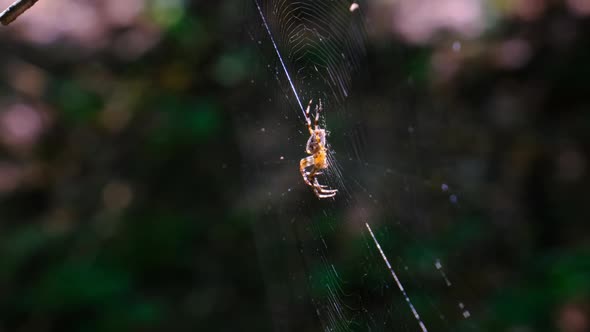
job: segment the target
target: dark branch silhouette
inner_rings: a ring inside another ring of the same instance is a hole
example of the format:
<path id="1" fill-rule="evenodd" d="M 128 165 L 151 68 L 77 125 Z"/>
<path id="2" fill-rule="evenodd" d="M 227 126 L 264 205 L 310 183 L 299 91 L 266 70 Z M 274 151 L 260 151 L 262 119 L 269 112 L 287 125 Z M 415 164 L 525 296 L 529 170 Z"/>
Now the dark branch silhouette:
<path id="1" fill-rule="evenodd" d="M 13 21 L 19 16 L 35 4 L 39 0 L 18 0 L 11 5 L 4 11 L 0 15 L 0 22 L 4 25 L 8 25 Z"/>

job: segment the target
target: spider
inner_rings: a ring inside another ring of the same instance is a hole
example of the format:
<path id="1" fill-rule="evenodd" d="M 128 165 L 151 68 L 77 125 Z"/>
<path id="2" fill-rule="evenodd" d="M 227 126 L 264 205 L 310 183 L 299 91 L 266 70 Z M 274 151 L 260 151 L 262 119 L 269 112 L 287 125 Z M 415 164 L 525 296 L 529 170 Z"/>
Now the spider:
<path id="1" fill-rule="evenodd" d="M 313 188 L 315 195 L 319 198 L 325 198 L 334 197 L 338 190 L 334 189 L 326 189 L 328 186 L 322 185 L 318 182 L 317 176 L 323 173 L 320 171 L 330 167 L 327 159 L 326 134 L 325 129 L 321 129 L 319 125 L 319 115 L 322 110 L 322 106 L 321 99 L 315 109 L 315 120 L 313 128 L 310 116 L 310 110 L 312 103 L 311 99 L 305 112 L 306 122 L 310 135 L 306 145 L 306 152 L 309 156 L 300 160 L 300 171 L 304 181 L 309 186 Z"/>

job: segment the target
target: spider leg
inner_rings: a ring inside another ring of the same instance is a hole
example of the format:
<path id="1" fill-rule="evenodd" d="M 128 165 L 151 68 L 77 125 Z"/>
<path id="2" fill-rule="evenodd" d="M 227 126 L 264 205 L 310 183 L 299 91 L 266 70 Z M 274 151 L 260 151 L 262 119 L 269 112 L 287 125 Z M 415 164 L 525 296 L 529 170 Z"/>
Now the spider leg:
<path id="1" fill-rule="evenodd" d="M 334 197 L 338 191 L 337 189 L 324 189 L 328 187 L 327 186 L 319 184 L 317 178 L 312 179 L 314 180 L 313 184 L 314 192 L 318 198 L 325 198 Z"/>
<path id="2" fill-rule="evenodd" d="M 327 192 L 336 192 L 339 190 L 335 189 L 324 189 L 329 187 L 327 185 L 323 185 L 319 184 L 319 182 L 317 178 L 314 178 L 314 188 L 318 188 L 322 190 L 320 191 Z"/>
<path id="3" fill-rule="evenodd" d="M 317 178 L 317 176 L 323 174 L 315 165 L 315 164 L 313 168 L 310 172 L 307 172 L 308 178 L 312 183 L 312 180 L 314 184 L 312 185 L 310 183 L 310 186 L 313 186 L 315 187 L 317 183 L 319 185 Z M 313 163 L 316 163 L 315 162 L 315 159 L 314 161 Z M 312 158 L 314 157 L 312 156 L 311 156 Z M 310 158 L 309 156 L 308 158 Z"/>
<path id="4" fill-rule="evenodd" d="M 312 103 L 312 100 L 310 100 L 308 105 L 305 111 L 306 125 L 307 123 L 308 130 L 312 135 L 314 132 L 311 121 L 310 116 L 310 111 Z"/>
<path id="5" fill-rule="evenodd" d="M 319 127 L 319 115 L 322 110 L 322 106 L 321 99 L 319 99 L 319 103 L 320 104 L 316 105 L 315 112 L 315 117 L 314 128 L 317 130 Z"/>
<path id="6" fill-rule="evenodd" d="M 312 172 L 308 172 L 305 170 L 309 167 L 314 165 L 314 163 L 313 156 L 309 156 L 300 160 L 300 171 L 303 179 L 307 185 L 312 186 L 313 186 L 312 182 L 315 178 L 315 174 Z"/>
<path id="7" fill-rule="evenodd" d="M 326 194 L 321 194 L 316 192 L 316 196 L 319 198 L 328 198 L 333 197 L 337 194 L 336 193 Z"/>
<path id="8" fill-rule="evenodd" d="M 314 192 L 318 198 L 328 198 L 336 196 L 337 190 L 334 191 L 330 190 L 331 191 L 320 190 L 316 188 L 315 187 Z"/>

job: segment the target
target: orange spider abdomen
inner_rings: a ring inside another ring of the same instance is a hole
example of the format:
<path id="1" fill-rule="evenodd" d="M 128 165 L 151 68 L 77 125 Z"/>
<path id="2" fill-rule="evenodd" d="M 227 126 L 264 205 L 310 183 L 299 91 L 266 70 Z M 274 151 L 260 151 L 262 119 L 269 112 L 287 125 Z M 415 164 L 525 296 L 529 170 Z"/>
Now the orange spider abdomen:
<path id="1" fill-rule="evenodd" d="M 328 167 L 326 152 L 324 148 L 320 148 L 320 150 L 315 154 L 314 155 L 314 164 L 317 169 L 324 169 Z"/>

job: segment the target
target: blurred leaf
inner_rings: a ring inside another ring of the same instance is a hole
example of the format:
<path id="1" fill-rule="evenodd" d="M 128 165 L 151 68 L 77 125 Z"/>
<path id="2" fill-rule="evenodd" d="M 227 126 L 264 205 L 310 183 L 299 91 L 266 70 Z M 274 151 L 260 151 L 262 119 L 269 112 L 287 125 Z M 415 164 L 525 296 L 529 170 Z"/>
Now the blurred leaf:
<path id="1" fill-rule="evenodd" d="M 155 22 L 161 26 L 165 27 L 169 27 L 175 24 L 181 20 L 184 14 L 184 0 L 151 0 L 149 9 L 151 17 Z"/>
<path id="2" fill-rule="evenodd" d="M 87 305 L 98 305 L 115 302 L 129 292 L 131 285 L 131 280 L 125 272 L 106 268 L 86 261 L 67 261 L 46 271 L 37 286 L 32 289 L 28 298 L 32 306 L 42 310 L 59 310 Z"/>
<path id="3" fill-rule="evenodd" d="M 413 56 L 410 57 L 410 60 L 407 66 L 407 74 L 415 83 L 420 84 L 424 84 L 428 81 L 430 72 L 431 54 L 431 50 L 421 49 L 419 50 L 415 50 Z"/>
<path id="4" fill-rule="evenodd" d="M 214 103 L 205 99 L 200 99 L 195 101 L 169 97 L 164 97 L 158 103 L 158 109 L 163 111 L 164 120 L 159 125 L 158 131 L 153 137 L 156 143 L 168 145 L 177 142 L 196 142 L 208 139 L 216 135 L 221 125 L 221 120 L 217 109 Z"/>
<path id="5" fill-rule="evenodd" d="M 103 105 L 103 101 L 99 95 L 84 88 L 78 83 L 74 81 L 65 81 L 57 86 L 56 101 L 65 118 L 74 121 L 86 121 L 94 119 Z"/>
<path id="6" fill-rule="evenodd" d="M 178 23 L 171 27 L 170 32 L 171 36 L 177 39 L 185 48 L 189 49 L 190 53 L 197 56 L 206 54 L 204 48 L 211 40 L 211 36 L 207 34 L 207 32 L 200 18 L 196 16 L 184 16 Z M 190 60 L 194 62 L 199 59 L 192 57 Z"/>
<path id="7" fill-rule="evenodd" d="M 164 306 L 160 303 L 146 300 L 133 302 L 128 300 L 111 303 L 96 320 L 87 324 L 87 330 L 92 331 L 127 331 L 149 326 L 153 326 L 160 323 L 164 320 L 166 315 Z"/>
<path id="8" fill-rule="evenodd" d="M 218 60 L 213 70 L 213 75 L 215 80 L 222 85 L 229 87 L 235 85 L 244 79 L 245 76 L 248 72 L 247 68 L 251 58 L 247 52 L 241 52 L 237 53 L 228 53 L 221 56 Z"/>
<path id="9" fill-rule="evenodd" d="M 590 254 L 587 250 L 565 252 L 551 257 L 547 260 L 539 260 L 546 263 L 542 265 L 541 269 L 547 273 L 547 285 L 557 297 L 558 301 L 564 301 L 579 298 L 590 297 Z"/>
<path id="10" fill-rule="evenodd" d="M 0 264 L 0 278 L 11 278 L 18 270 L 30 257 L 39 252 L 43 247 L 52 237 L 42 228 L 35 225 L 27 225 L 27 226 L 10 233 L 4 235 L 2 242 L 2 246 Z"/>
<path id="11" fill-rule="evenodd" d="M 140 272 L 156 268 L 184 266 L 187 258 L 182 253 L 188 251 L 194 237 L 193 226 L 195 222 L 175 215 L 165 216 L 128 219 L 110 248 L 113 252 L 109 251 L 114 257 L 106 258 L 117 261 L 124 267 L 134 272 Z"/>

